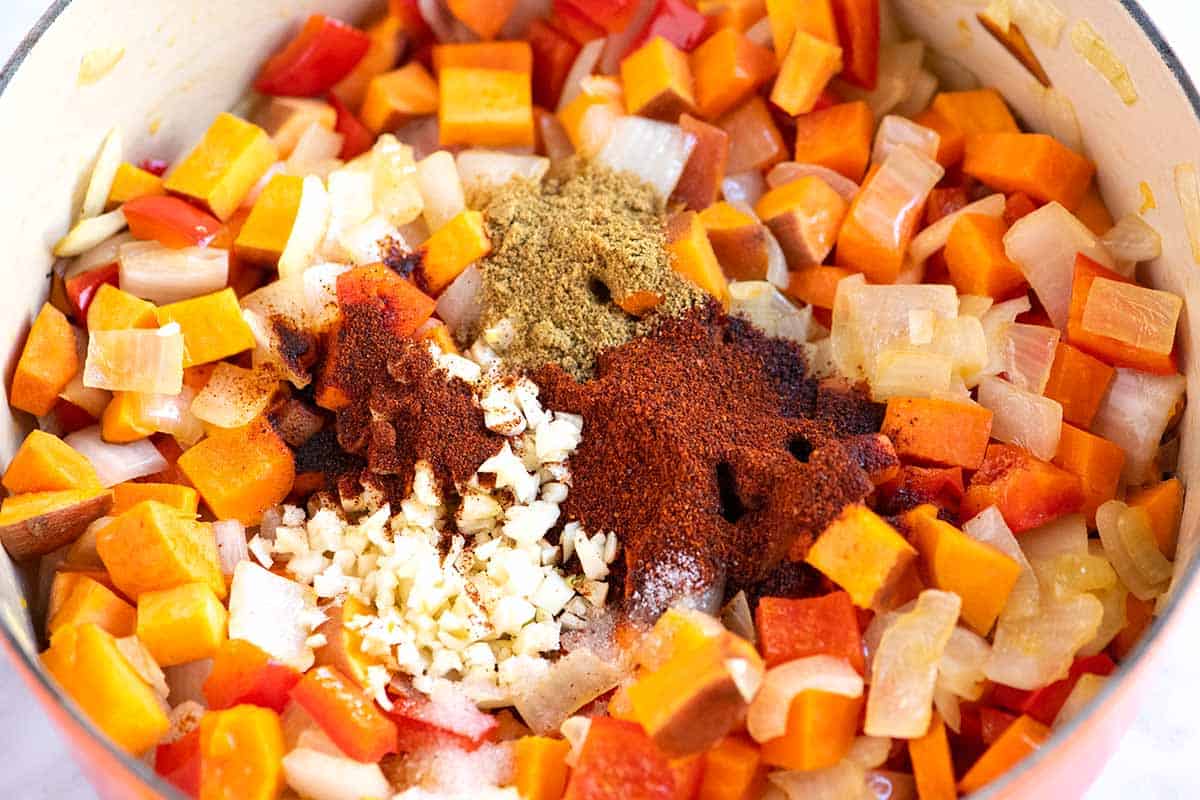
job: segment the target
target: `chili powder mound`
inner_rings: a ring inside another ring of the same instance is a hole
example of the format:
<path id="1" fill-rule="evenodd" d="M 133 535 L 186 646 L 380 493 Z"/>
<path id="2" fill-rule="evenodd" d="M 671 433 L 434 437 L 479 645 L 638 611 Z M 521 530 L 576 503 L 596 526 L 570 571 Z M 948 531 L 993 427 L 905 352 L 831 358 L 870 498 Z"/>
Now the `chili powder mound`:
<path id="1" fill-rule="evenodd" d="M 873 489 L 863 469 L 839 439 L 867 428 L 876 409 L 861 399 L 856 413 L 851 399 L 837 401 L 807 375 L 803 352 L 795 342 L 769 338 L 742 320 L 726 318 L 712 306 L 663 323 L 653 335 L 633 340 L 600 355 L 596 379 L 580 385 L 558 367 L 543 368 L 535 377 L 547 405 L 585 416 L 586 435 L 571 462 L 573 488 L 564 506 L 566 519 L 580 521 L 588 531 L 616 531 L 625 548 L 625 610 L 634 621 L 649 621 L 682 597 L 711 599 L 723 587 L 726 595 L 763 584 L 787 558 L 802 558 L 812 540 L 848 504 L 861 501 Z M 790 585 L 801 586 L 816 582 L 791 579 Z"/>

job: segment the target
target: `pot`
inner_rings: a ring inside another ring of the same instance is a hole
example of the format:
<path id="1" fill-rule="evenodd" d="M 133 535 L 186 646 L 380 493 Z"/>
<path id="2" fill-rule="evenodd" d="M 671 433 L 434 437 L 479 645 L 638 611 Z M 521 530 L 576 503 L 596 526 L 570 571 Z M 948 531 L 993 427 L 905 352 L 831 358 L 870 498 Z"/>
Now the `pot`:
<path id="1" fill-rule="evenodd" d="M 67 230 L 102 138 L 115 125 L 124 130 L 127 152 L 173 159 L 188 148 L 218 112 L 234 106 L 265 57 L 292 31 L 296 20 L 316 9 L 354 20 L 377 4 L 371 0 L 209 0 L 203 4 L 133 0 L 116 7 L 104 0 L 56 0 L 0 75 L 1 174 L 9 190 L 0 196 L 0 231 L 15 278 L 0 299 L 0 343 L 10 374 L 29 323 L 46 297 L 51 245 Z M 1200 218 L 1189 232 L 1179 195 L 1200 197 L 1200 183 L 1188 168 L 1200 136 L 1200 96 L 1160 34 L 1133 0 L 1053 0 L 1067 18 L 1057 47 L 1030 33 L 1029 41 L 1057 95 L 1051 94 L 980 23 L 974 14 L 985 4 L 960 0 L 893 0 L 895 20 L 1004 94 L 1028 124 L 1074 135 L 1073 119 L 1049 108 L 1060 97 L 1071 98 L 1084 150 L 1100 165 L 1099 186 L 1115 217 L 1140 211 L 1150 196 L 1156 203 L 1144 216 L 1163 236 L 1163 256 L 1145 267 L 1144 281 L 1194 300 L 1200 298 Z M 1057 732 L 1050 744 L 977 797 L 1079 797 L 1098 773 L 1134 717 L 1141 688 L 1152 678 L 1155 660 L 1166 637 L 1185 635 L 1177 621 L 1183 606 L 1200 602 L 1195 559 L 1200 496 L 1187 498 L 1173 589 L 1164 613 L 1083 716 Z M 0 557 L 0 639 L 32 689 L 65 732 L 99 794 L 107 798 L 181 797 L 145 764 L 116 750 L 56 688 L 39 665 L 34 619 L 37 576 Z M 1081 56 L 1074 45 L 1085 21 L 1111 47 L 1129 79 L 1119 90 Z M 1200 469 L 1200 403 L 1191 404 L 1183 420 L 1180 472 L 1185 482 Z M 1200 368 L 1196 352 L 1197 320 L 1185 312 L 1178 334 L 1191 396 L 1200 398 Z M 29 426 L 29 420 L 10 413 L 0 421 L 0 456 L 7 463 Z M 80 70 L 81 60 L 103 65 L 121 57 L 108 69 Z"/>

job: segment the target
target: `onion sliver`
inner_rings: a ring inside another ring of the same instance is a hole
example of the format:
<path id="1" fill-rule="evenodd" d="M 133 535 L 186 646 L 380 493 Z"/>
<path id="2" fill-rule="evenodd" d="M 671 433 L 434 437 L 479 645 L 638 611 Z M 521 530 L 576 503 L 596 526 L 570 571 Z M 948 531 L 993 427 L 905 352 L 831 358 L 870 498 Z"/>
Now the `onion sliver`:
<path id="1" fill-rule="evenodd" d="M 753 739 L 761 743 L 780 737 L 786 732 L 788 715 L 793 699 L 804 691 L 818 691 L 850 698 L 862 697 L 864 684 L 862 676 L 845 660 L 826 655 L 816 655 L 790 661 L 766 671 L 761 688 L 750 705 L 746 719 L 747 729 Z"/>
<path id="2" fill-rule="evenodd" d="M 963 214 L 974 214 L 998 218 L 1003 215 L 1005 208 L 1005 197 L 1001 194 L 992 194 L 944 217 L 921 231 L 912 241 L 909 248 L 909 256 L 914 261 L 920 263 L 925 261 L 945 246 L 954 225 Z"/>
<path id="3" fill-rule="evenodd" d="M 1021 569 L 1017 580 L 1006 602 L 1003 612 L 1014 616 L 1028 616 L 1036 613 L 1040 597 L 1037 577 L 1024 551 L 996 506 L 990 506 L 963 524 L 962 529 L 968 536 L 994 547 L 1017 562 Z"/>
<path id="4" fill-rule="evenodd" d="M 482 274 L 477 264 L 472 264 L 457 277 L 439 296 L 436 307 L 437 315 L 453 333 L 464 332 L 472 327 L 478 320 L 482 312 Z"/>
<path id="5" fill-rule="evenodd" d="M 1101 691 L 1108 681 L 1110 677 L 1089 673 L 1085 673 L 1079 677 L 1055 719 L 1053 723 L 1053 728 L 1061 728 L 1080 715 Z"/>
<path id="6" fill-rule="evenodd" d="M 315 800 L 354 800 L 358 798 L 391 796 L 391 787 L 377 763 L 364 763 L 348 758 L 304 747 L 297 747 L 286 754 L 281 762 L 287 785 L 301 796 Z"/>
<path id="7" fill-rule="evenodd" d="M 1117 368 L 1115 376 L 1093 422 L 1092 431 L 1120 446 L 1127 453 L 1123 476 L 1128 484 L 1135 486 L 1148 482 L 1154 476 L 1154 463 L 1163 435 L 1183 400 L 1186 384 L 1185 378 L 1180 375 L 1161 376 L 1124 368 Z"/>
<path id="8" fill-rule="evenodd" d="M 771 284 L 765 281 L 733 281 L 729 285 L 731 301 L 729 314 L 749 320 L 769 336 L 789 339 L 799 342 L 808 342 L 813 323 L 811 307 L 798 308 Z"/>
<path id="9" fill-rule="evenodd" d="M 1130 508 L 1120 501 L 1112 500 L 1101 505 L 1096 513 L 1096 523 L 1105 554 L 1121 580 L 1135 596 L 1144 601 L 1153 599 L 1164 592 L 1171 575 L 1172 565 L 1158 550 L 1144 510 Z"/>
<path id="10" fill-rule="evenodd" d="M 991 647 L 987 640 L 975 633 L 958 625 L 953 631 L 938 663 L 938 674 L 936 685 L 939 689 L 948 691 L 960 698 L 973 701 L 980 698 L 985 687 L 986 677 L 984 673 L 984 667 L 991 655 Z"/>
<path id="11" fill-rule="evenodd" d="M 562 109 L 577 97 L 582 92 L 582 80 L 594 72 L 599 62 L 607 41 L 604 37 L 589 41 L 581 47 L 565 78 L 557 107 L 558 111 Z"/>
<path id="12" fill-rule="evenodd" d="M 226 286 L 229 273 L 229 252 L 223 249 L 191 247 L 176 249 L 168 248 L 156 242 L 130 242 L 119 247 L 119 282 L 122 290 L 157 304 L 166 304 L 218 291 Z"/>
<path id="13" fill-rule="evenodd" d="M 303 180 L 300 202 L 284 249 L 278 260 L 278 274 L 283 278 L 302 272 L 312 264 L 318 249 L 327 232 L 330 216 L 330 200 L 323 181 L 315 175 L 308 175 Z M 377 193 L 379 181 L 375 183 Z"/>
<path id="14" fill-rule="evenodd" d="M 1024 447 L 1036 457 L 1046 461 L 1053 459 L 1057 451 L 1062 428 L 1062 407 L 1057 401 L 1026 391 L 998 378 L 988 376 L 979 383 L 978 403 L 993 412 L 991 437 L 1000 441 Z"/>
<path id="15" fill-rule="evenodd" d="M 234 520 L 220 520 L 213 523 L 213 530 L 217 546 L 223 574 L 232 575 L 238 563 L 249 558 L 249 554 L 245 529 L 241 522 Z"/>
<path id="16" fill-rule="evenodd" d="M 102 144 L 90 177 L 80 212 L 80 218 L 85 219 L 98 216 L 103 212 L 106 201 L 110 193 L 116 174 L 121 162 L 122 146 L 122 136 L 119 128 L 113 128 L 107 134 Z"/>
<path id="17" fill-rule="evenodd" d="M 424 205 L 423 214 L 430 231 L 436 231 L 466 209 L 464 190 L 453 155 L 446 151 L 440 150 L 431 154 L 417 163 L 417 181 Z"/>
<path id="18" fill-rule="evenodd" d="M 1100 601 L 1090 594 L 1078 594 L 1063 598 L 1055 598 L 1044 592 L 1038 614 L 1028 617 L 1015 618 L 1001 615 L 993 639 L 992 655 L 985 669 L 988 679 L 1019 689 L 1032 690 L 1066 677 L 1077 652 L 1096 635 L 1103 617 L 1103 607 Z"/>
<path id="19" fill-rule="evenodd" d="M 139 440 L 128 444 L 117 444 L 106 442 L 102 439 L 99 426 L 91 426 L 68 435 L 64 441 L 84 456 L 96 470 L 102 485 L 108 487 L 165 470 L 168 466 L 164 457 L 148 439 Z"/>
<path id="20" fill-rule="evenodd" d="M 1045 326 L 1014 323 L 1007 327 L 1004 357 L 1005 372 L 1010 382 L 1018 388 L 1040 396 L 1044 391 L 1052 369 L 1061 335 L 1059 331 Z"/>
<path id="21" fill-rule="evenodd" d="M 940 135 L 935 131 L 901 116 L 889 115 L 883 118 L 878 128 L 871 157 L 873 163 L 882 164 L 898 146 L 906 145 L 930 159 L 936 159 L 940 142 Z"/>
<path id="22" fill-rule="evenodd" d="M 1130 214 L 1123 217 L 1101 237 L 1100 241 L 1116 260 L 1136 263 L 1153 260 L 1162 255 L 1162 242 L 1160 234 L 1137 214 Z"/>
<path id="23" fill-rule="evenodd" d="M 128 225 L 120 207 L 107 213 L 83 219 L 76 223 L 63 238 L 56 243 L 53 249 L 53 255 L 60 257 L 77 256 L 95 247 L 124 229 Z"/>

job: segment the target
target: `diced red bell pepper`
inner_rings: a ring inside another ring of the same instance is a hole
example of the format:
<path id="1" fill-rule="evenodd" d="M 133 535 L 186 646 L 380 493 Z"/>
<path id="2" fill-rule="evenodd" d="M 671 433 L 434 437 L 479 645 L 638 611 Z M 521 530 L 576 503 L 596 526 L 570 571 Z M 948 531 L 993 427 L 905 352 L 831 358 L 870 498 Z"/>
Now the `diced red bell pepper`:
<path id="1" fill-rule="evenodd" d="M 139 162 L 139 168 L 156 176 L 161 177 L 165 174 L 169 166 L 167 161 L 160 159 L 145 158 Z"/>
<path id="2" fill-rule="evenodd" d="M 300 679 L 300 673 L 292 667 L 277 661 L 252 643 L 238 639 L 229 639 L 222 644 L 214 657 L 213 669 L 203 686 L 204 695 L 211 709 L 220 710 L 243 704 L 255 705 L 282 712 L 289 700 L 289 693 Z"/>
<path id="3" fill-rule="evenodd" d="M 336 112 L 335 131 L 343 136 L 343 143 L 338 157 L 343 160 L 350 160 L 371 149 L 376 138 L 365 125 L 332 91 L 327 97 L 327 101 L 334 107 Z"/>
<path id="4" fill-rule="evenodd" d="M 922 505 L 932 504 L 956 516 L 965 490 L 962 467 L 935 468 L 904 465 L 896 478 L 878 488 L 879 508 L 882 513 L 889 515 L 898 515 Z"/>
<path id="5" fill-rule="evenodd" d="M 400 21 L 400 30 L 408 35 L 417 43 L 422 44 L 427 43 L 433 38 L 433 34 L 423 16 L 421 15 L 417 0 L 389 0 L 388 7 L 388 14 Z"/>
<path id="6" fill-rule="evenodd" d="M 539 18 L 530 25 L 527 35 L 533 57 L 532 89 L 534 103 L 552 111 L 557 107 L 567 75 L 581 48 L 579 44 L 567 34 Z"/>
<path id="7" fill-rule="evenodd" d="M 846 659 L 860 674 L 866 670 L 861 634 L 854 604 L 846 592 L 838 591 L 819 597 L 797 599 L 770 597 L 761 598 L 756 611 L 756 622 L 759 649 L 768 667 L 815 655 L 827 655 Z"/>
<path id="8" fill-rule="evenodd" d="M 880 42 L 880 0 L 832 0 L 841 45 L 843 49 L 843 68 L 842 77 L 848 82 L 867 90 L 874 90 L 877 84 Z"/>
<path id="9" fill-rule="evenodd" d="M 253 87 L 263 94 L 310 97 L 324 94 L 356 66 L 371 45 L 367 34 L 339 20 L 320 14 L 313 14 L 308 19 L 299 34 L 280 51 L 267 60 Z"/>
<path id="10" fill-rule="evenodd" d="M 498 721 L 493 715 L 482 712 L 469 703 L 460 709 L 455 709 L 452 715 L 441 712 L 430 699 L 414 691 L 407 691 L 392 698 L 394 708 L 387 714 L 395 724 L 397 731 L 397 750 L 402 753 L 411 752 L 432 745 L 440 747 L 452 747 L 472 752 L 493 736 L 498 727 Z"/>
<path id="11" fill-rule="evenodd" d="M 1117 666 L 1105 652 L 1092 656 L 1077 658 L 1072 665 L 1066 678 L 1032 691 L 1019 690 L 1000 684 L 993 685 L 990 695 L 991 702 L 1015 712 L 1029 716 L 1046 725 L 1052 724 L 1081 677 L 1086 674 L 1110 676 Z"/>
<path id="12" fill-rule="evenodd" d="M 175 741 L 160 745 L 156 748 L 154 768 L 157 773 L 174 786 L 189 796 L 199 797 L 201 768 L 199 728 L 195 728 Z"/>
<path id="13" fill-rule="evenodd" d="M 669 41 L 684 52 L 691 52 L 705 37 L 709 20 L 684 0 L 660 0 L 646 27 L 636 38 L 630 49 L 630 53 L 655 37 L 661 37 Z"/>
<path id="14" fill-rule="evenodd" d="M 291 690 L 291 698 L 302 707 L 347 756 L 364 763 L 374 763 L 387 754 L 397 751 L 397 727 L 360 688 L 333 667 L 322 666 L 310 670 Z"/>
<path id="15" fill-rule="evenodd" d="M 580 46 L 590 41 L 604 37 L 606 33 L 605 29 L 594 22 L 568 0 L 556 0 L 552 16 L 550 20 L 551 24 L 571 38 Z"/>
<path id="16" fill-rule="evenodd" d="M 931 191 L 927 201 L 924 222 L 926 226 L 932 225 L 941 219 L 959 210 L 969 204 L 968 191 L 962 185 L 942 188 L 936 188 Z"/>
<path id="17" fill-rule="evenodd" d="M 64 435 L 77 431 L 95 424 L 96 420 L 88 411 L 66 400 L 60 398 L 56 402 L 53 413 Z"/>
<path id="18" fill-rule="evenodd" d="M 1062 516 L 1078 512 L 1083 506 L 1084 498 L 1080 478 L 1054 465 L 1036 458 L 1022 447 L 1005 444 L 992 444 L 987 447 L 983 463 L 973 476 L 961 503 L 959 515 L 961 521 L 966 521 L 991 505 L 997 506 L 1013 533 L 1028 531 Z"/>
<path id="19" fill-rule="evenodd" d="M 65 281 L 65 290 L 76 320 L 86 326 L 87 310 L 99 287 L 106 283 L 117 287 L 119 279 L 119 263 L 113 263 L 92 269 L 74 276 Z"/>
<path id="20" fill-rule="evenodd" d="M 1007 728 L 1017 719 L 1017 715 L 999 709 L 984 706 L 979 711 L 981 740 L 987 747 L 994 743 Z"/>
<path id="21" fill-rule="evenodd" d="M 673 775 L 669 763 L 653 741 L 638 724 L 609 717 L 596 717 L 591 720 L 589 730 L 566 790 L 564 800 L 672 800 L 675 788 Z"/>
<path id="22" fill-rule="evenodd" d="M 826 87 L 820 94 L 813 108 L 813 111 L 821 111 L 844 102 L 840 94 L 830 87 Z"/>
<path id="23" fill-rule="evenodd" d="M 217 236 L 222 224 L 217 218 L 176 197 L 164 195 L 138 197 L 123 204 L 122 209 L 133 237 L 143 240 L 155 240 L 168 247 L 181 248 L 192 246 L 206 246 Z"/>
<path id="24" fill-rule="evenodd" d="M 623 30 L 629 25 L 639 6 L 639 0 L 556 0 L 554 5 L 556 14 L 564 7 L 570 7 L 608 33 L 617 33 Z"/>
<path id="25" fill-rule="evenodd" d="M 1038 206 L 1028 195 L 1019 192 L 1007 195 L 1003 217 L 1005 223 L 1010 227 L 1025 216 L 1037 210 Z"/>

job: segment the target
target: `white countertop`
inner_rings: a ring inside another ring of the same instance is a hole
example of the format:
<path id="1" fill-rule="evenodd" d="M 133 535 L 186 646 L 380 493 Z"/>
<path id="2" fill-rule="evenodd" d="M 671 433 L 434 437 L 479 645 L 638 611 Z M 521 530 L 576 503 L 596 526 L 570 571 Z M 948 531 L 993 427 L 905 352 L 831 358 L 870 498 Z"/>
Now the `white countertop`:
<path id="1" fill-rule="evenodd" d="M 1195 798 L 1200 784 L 1194 759 L 1200 739 L 1200 682 L 1195 681 L 1195 664 L 1200 645 L 1193 641 L 1179 637 L 1170 644 L 1133 729 L 1124 738 L 1120 750 L 1090 792 L 1086 800 L 1182 800 Z M 94 800 L 95 796 L 80 774 L 62 740 L 42 710 L 27 696 L 25 686 L 7 661 L 0 656 L 0 749 L 6 765 L 0 771 L 0 797 L 16 800 Z M 1200 75 L 1200 13 L 1191 0 L 1142 0 L 1142 5 L 1166 35 L 1193 75 Z M 48 4 L 48 0 L 0 0 L 0 58 L 6 57 Z M 1183 627 L 1200 631 L 1200 607 L 1196 607 Z"/>

